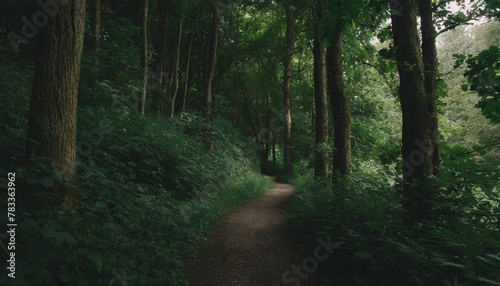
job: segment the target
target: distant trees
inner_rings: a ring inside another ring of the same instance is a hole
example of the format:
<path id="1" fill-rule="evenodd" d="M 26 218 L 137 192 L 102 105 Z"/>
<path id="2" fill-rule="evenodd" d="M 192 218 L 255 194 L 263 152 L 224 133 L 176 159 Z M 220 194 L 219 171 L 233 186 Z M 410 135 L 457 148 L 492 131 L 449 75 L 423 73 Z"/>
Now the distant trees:
<path id="1" fill-rule="evenodd" d="M 178 23 L 178 29 L 175 49 L 174 52 L 174 60 L 172 61 L 171 74 L 171 83 L 169 88 L 170 98 L 170 113 L 169 118 L 173 118 L 175 114 L 175 109 L 177 97 L 179 89 L 179 77 L 180 67 L 181 49 L 183 30 L 183 16 L 180 16 Z"/>
<path id="2" fill-rule="evenodd" d="M 101 0 L 89 0 L 90 8 L 90 14 L 91 38 L 90 45 L 92 50 L 94 51 L 96 60 L 96 65 L 98 65 L 98 53 L 100 41 L 101 18 Z"/>
<path id="3" fill-rule="evenodd" d="M 85 23 L 85 0 L 74 0 L 59 6 L 59 12 L 52 17 L 45 28 L 40 30 L 36 38 L 37 46 L 35 61 L 35 69 L 28 121 L 27 138 L 27 157 L 31 159 L 38 158 L 47 158 L 57 172 L 63 172 L 65 180 L 52 187 L 52 192 L 58 195 L 61 200 L 67 203 L 71 203 L 75 196 L 76 164 L 76 123 L 77 97 L 80 75 L 80 63 L 82 54 Z"/>
<path id="4" fill-rule="evenodd" d="M 449 31 L 439 36 L 438 41 L 445 44 L 439 47 L 440 70 L 443 72 L 442 79 L 447 86 L 447 96 L 439 99 L 444 103 L 441 109 L 443 113 L 441 127 L 446 134 L 446 143 L 450 145 L 473 146 L 481 146 L 488 156 L 496 159 L 500 158 L 499 145 L 494 142 L 500 142 L 500 127 L 499 122 L 500 104 L 495 104 L 495 97 L 499 98 L 500 92 L 496 83 L 500 82 L 494 72 L 495 66 L 499 65 L 499 55 L 494 55 L 500 44 L 500 38 L 498 32 L 500 25 L 499 21 L 490 21 L 480 25 L 459 27 L 453 31 Z M 475 92 L 471 92 L 473 88 L 477 88 Z M 495 114 L 497 119 L 493 121 Z"/>
<path id="5" fill-rule="evenodd" d="M 208 35 L 206 40 L 203 61 L 203 70 L 202 74 L 203 78 L 204 103 L 203 110 L 203 115 L 207 120 L 211 120 L 212 114 L 213 96 L 212 85 L 214 78 L 216 65 L 219 22 L 220 20 L 219 9 L 214 5 L 212 9 L 210 22 L 208 31 Z"/>
<path id="6" fill-rule="evenodd" d="M 491 46 L 487 49 L 482 51 L 477 55 L 466 60 L 467 65 L 467 69 L 464 74 L 468 83 L 462 87 L 478 93 L 480 99 L 476 107 L 480 107 L 484 116 L 496 124 L 500 123 L 500 76 L 498 72 L 500 69 L 500 48 L 497 46 Z"/>
<path id="7" fill-rule="evenodd" d="M 149 0 L 143 0 L 143 16 L 141 30 L 142 36 L 142 40 L 141 63 L 143 71 L 143 84 L 139 101 L 139 113 L 144 115 L 145 111 L 145 107 L 147 91 L 148 77 L 148 63 L 149 59 L 148 46 L 148 20 Z"/>
<path id="8" fill-rule="evenodd" d="M 284 139 L 284 173 L 289 175 L 292 171 L 293 162 L 292 155 L 292 101 L 291 81 L 292 75 L 292 60 L 294 45 L 292 30 L 293 21 L 290 2 L 289 0 L 285 0 L 284 6 L 285 12 L 286 29 L 285 38 L 286 45 L 285 48 L 284 64 L 283 87 L 284 125 L 285 123 Z"/>
<path id="9" fill-rule="evenodd" d="M 170 1 L 161 1 L 157 3 L 152 16 L 152 21 L 153 25 L 151 30 L 152 38 L 152 43 L 155 54 L 152 60 L 152 64 L 155 80 L 155 88 L 151 91 L 152 95 L 151 98 L 151 112 L 159 115 L 165 114 L 168 109 L 167 91 L 168 77 L 167 71 L 168 69 L 167 61 L 168 57 L 169 29 L 171 20 L 171 5 Z"/>
<path id="10" fill-rule="evenodd" d="M 198 1 L 118 1 L 90 0 L 88 6 L 90 18 L 86 49 L 97 54 L 101 45 L 100 57 L 108 58 L 115 40 L 125 38 L 130 47 L 123 54 L 133 54 L 133 61 L 123 56 L 108 71 L 123 68 L 134 70 L 128 75 L 116 73 L 114 80 L 102 80 L 103 87 L 118 79 L 138 95 L 132 105 L 140 114 L 154 114 L 170 118 L 182 113 L 188 108 L 199 111 L 206 120 L 206 146 L 212 150 L 211 137 L 217 132 L 209 127 L 215 115 L 229 117 L 233 125 L 243 128 L 255 141 L 254 148 L 264 166 L 271 155 L 274 168 L 280 167 L 285 174 L 292 174 L 294 162 L 313 167 L 315 176 L 322 177 L 333 174 L 334 186 L 340 176 L 349 175 L 354 164 L 351 159 L 352 145 L 357 139 L 351 125 L 356 123 L 356 104 L 352 81 L 364 82 L 368 70 L 374 68 L 387 85 L 393 82 L 383 74 L 390 70 L 395 74 L 394 54 L 400 81 L 399 94 L 402 113 L 402 151 L 404 191 L 408 196 L 407 209 L 415 221 L 419 221 L 430 207 L 426 202 L 430 195 L 430 176 L 437 175 L 440 166 L 439 129 L 436 99 L 438 76 L 438 62 L 436 45 L 437 25 L 446 30 L 460 24 L 460 15 L 448 15 L 442 11 L 449 1 L 410 0 L 392 1 L 390 15 L 393 27 L 384 27 L 388 14 L 387 3 L 335 0 L 296 1 L 292 0 L 234 2 L 222 1 L 208 2 Z M 58 136 L 56 122 L 51 132 L 41 132 L 37 122 L 47 114 L 60 122 L 56 110 L 73 110 L 75 103 L 67 99 L 77 96 L 73 87 L 79 83 L 76 78 L 76 57 L 69 57 L 71 52 L 76 53 L 76 32 L 57 31 L 51 25 L 40 38 L 30 116 L 28 152 L 29 157 L 46 156 L 41 150 L 46 136 Z M 497 99 L 488 96 L 495 83 L 477 82 L 476 72 L 494 78 L 496 49 L 492 48 L 468 60 L 470 88 L 481 93 L 483 99 L 480 104 L 490 118 L 495 118 L 496 109 L 492 108 Z M 394 45 L 378 52 L 370 41 L 377 36 L 383 41 L 392 38 Z M 461 19 L 466 22 L 482 15 L 496 16 L 496 12 L 489 13 L 481 6 L 475 6 L 474 14 Z M 53 98 L 57 96 L 64 98 L 59 107 L 44 105 L 42 97 Z M 125 17 L 127 26 L 115 34 L 107 25 L 121 23 Z M 67 20 L 57 14 L 52 23 L 66 24 Z M 56 40 L 69 47 L 68 52 L 61 51 Z M 122 94 L 113 90 L 105 95 L 121 98 Z M 99 81 L 91 80 L 92 89 L 99 89 Z M 100 19 L 105 6 L 109 13 Z M 88 78 L 97 77 L 98 68 Z M 3 21 L 3 26 L 11 28 L 12 24 Z M 59 164 L 70 175 L 69 167 Z M 330 107 L 332 124 L 328 124 Z M 495 2 L 486 1 L 490 8 Z M 68 131 L 75 123 L 69 123 Z"/>
<path id="11" fill-rule="evenodd" d="M 191 12 L 191 22 L 189 30 L 188 45 L 186 53 L 186 60 L 184 74 L 184 81 L 183 90 L 179 101 L 176 106 L 177 112 L 181 114 L 185 111 L 186 105 L 186 101 L 188 93 L 191 67 L 191 62 L 193 46 L 196 33 L 197 24 L 199 16 L 200 10 L 199 5 L 196 5 Z"/>
<path id="12" fill-rule="evenodd" d="M 325 16 L 325 0 L 316 0 L 314 12 L 315 16 L 313 53 L 314 71 L 315 125 L 315 176 L 322 177 L 328 175 L 328 112 L 327 89 L 326 56 L 326 50 L 324 46 L 324 30 L 322 26 Z"/>

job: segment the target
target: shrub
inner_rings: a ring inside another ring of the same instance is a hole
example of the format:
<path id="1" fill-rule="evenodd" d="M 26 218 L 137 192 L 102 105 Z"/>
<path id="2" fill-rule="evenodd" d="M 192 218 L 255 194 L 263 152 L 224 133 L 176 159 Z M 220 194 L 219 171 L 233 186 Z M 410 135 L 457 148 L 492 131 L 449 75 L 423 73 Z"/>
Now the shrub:
<path id="1" fill-rule="evenodd" d="M 326 280 L 341 285 L 442 285 L 447 279 L 451 284 L 457 281 L 462 285 L 498 285 L 499 278 L 497 272 L 500 262 L 498 182 L 496 162 L 480 162 L 470 157 L 470 151 L 460 147 L 450 147 L 443 144 L 443 164 L 434 197 L 432 219 L 411 227 L 402 223 L 401 192 L 396 179 L 386 176 L 386 170 L 363 164 L 348 179 L 348 187 L 339 192 L 331 193 L 331 186 L 317 183 L 311 174 L 294 179 L 297 190 L 289 209 L 295 232 L 301 235 L 305 241 L 315 242 L 315 238 L 330 235 L 338 249 L 321 267 Z"/>
<path id="2" fill-rule="evenodd" d="M 81 148 L 83 141 L 91 144 L 79 151 L 78 178 L 78 199 L 75 205 L 55 208 L 50 202 L 54 197 L 45 190 L 62 178 L 41 159 L 26 165 L 21 162 L 14 162 L 9 166 L 1 164 L 0 171 L 16 171 L 19 204 L 17 211 L 19 221 L 16 282 L 20 285 L 107 285 L 113 280 L 122 284 L 129 282 L 135 285 L 185 285 L 182 269 L 182 259 L 186 255 L 195 253 L 205 242 L 206 231 L 226 213 L 239 204 L 260 194 L 271 186 L 271 180 L 256 173 L 257 167 L 244 157 L 243 151 L 234 142 L 241 142 L 241 137 L 224 122 L 218 121 L 213 128 L 221 132 L 215 136 L 215 150 L 207 153 L 202 144 L 203 121 L 194 115 L 170 120 L 154 117 L 144 117 L 118 110 L 110 111 L 82 108 L 79 113 L 78 141 Z M 10 133 L 19 136 L 6 142 L 2 141 L 2 145 L 17 144 L 23 132 Z M 22 157 L 21 148 L 12 148 L 15 157 Z M 105 121 L 106 130 L 98 128 Z"/>

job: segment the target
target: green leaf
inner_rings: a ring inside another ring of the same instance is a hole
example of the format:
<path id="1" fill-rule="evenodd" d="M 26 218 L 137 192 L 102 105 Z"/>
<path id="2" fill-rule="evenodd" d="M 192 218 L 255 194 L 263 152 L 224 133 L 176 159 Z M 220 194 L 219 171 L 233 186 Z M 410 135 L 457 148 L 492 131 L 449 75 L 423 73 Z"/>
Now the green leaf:
<path id="1" fill-rule="evenodd" d="M 63 243 L 67 243 L 71 246 L 75 246 L 78 242 L 70 233 L 66 232 L 56 232 L 52 230 L 48 231 L 44 232 L 44 236 L 48 238 L 53 238 L 56 240 L 56 244 L 58 245 L 62 245 Z"/>
<path id="2" fill-rule="evenodd" d="M 99 201 L 95 203 L 95 207 L 99 209 L 101 209 L 106 208 L 106 204 L 101 201 Z"/>
<path id="3" fill-rule="evenodd" d="M 466 269 L 466 266 L 460 264 L 449 262 L 444 262 L 440 265 L 443 266 L 451 266 L 463 269 Z"/>
<path id="4" fill-rule="evenodd" d="M 90 259 L 91 259 L 96 267 L 97 270 L 100 275 L 102 271 L 103 262 L 100 256 L 95 254 L 93 255 L 91 255 Z"/>
<path id="5" fill-rule="evenodd" d="M 59 278 L 59 280 L 63 283 L 67 283 L 71 280 L 71 276 L 70 273 L 68 273 L 67 269 L 63 269 L 66 271 L 60 273 Z"/>
<path id="6" fill-rule="evenodd" d="M 479 281 L 488 283 L 492 285 L 495 285 L 500 286 L 500 282 L 497 282 L 481 277 L 478 278 Z"/>
<path id="7" fill-rule="evenodd" d="M 486 255 L 496 260 L 500 261 L 500 254 L 498 255 L 490 254 L 488 254 Z"/>
<path id="8" fill-rule="evenodd" d="M 361 259 L 367 259 L 371 260 L 373 259 L 370 253 L 369 253 L 365 251 L 361 251 L 354 253 L 354 256 Z"/>
<path id="9" fill-rule="evenodd" d="M 113 231 L 119 233 L 123 233 L 123 228 L 116 224 L 112 223 L 105 223 L 103 226 L 104 229 L 109 229 L 107 230 Z"/>

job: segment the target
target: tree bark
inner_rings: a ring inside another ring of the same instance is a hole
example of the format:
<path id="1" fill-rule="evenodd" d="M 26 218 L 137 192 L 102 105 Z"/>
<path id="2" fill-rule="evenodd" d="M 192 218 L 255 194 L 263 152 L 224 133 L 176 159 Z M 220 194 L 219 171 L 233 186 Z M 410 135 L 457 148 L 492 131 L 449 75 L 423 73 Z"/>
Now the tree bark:
<path id="1" fill-rule="evenodd" d="M 143 85 L 141 93 L 141 97 L 139 103 L 139 113 L 144 116 L 145 112 L 145 106 L 147 90 L 148 78 L 148 12 L 149 0 L 144 0 L 143 13 L 142 31 L 143 39 L 142 52 L 142 56 L 141 60 L 143 71 Z"/>
<path id="2" fill-rule="evenodd" d="M 102 10 L 105 17 L 106 15 L 109 11 L 109 0 L 102 0 Z"/>
<path id="3" fill-rule="evenodd" d="M 266 134 L 265 143 L 265 154 L 266 152 L 265 161 L 266 165 L 269 159 L 269 155 L 271 152 L 271 146 L 274 141 L 274 133 L 272 129 L 271 120 L 272 115 L 271 112 L 271 94 L 268 90 L 266 93 L 265 91 L 264 97 L 266 112 L 265 118 L 266 124 L 265 124 L 267 131 L 266 129 L 265 136 Z"/>
<path id="4" fill-rule="evenodd" d="M 313 51 L 314 59 L 314 85 L 315 107 L 315 141 L 316 145 L 315 158 L 315 176 L 320 177 L 326 176 L 328 172 L 328 153 L 325 149 L 328 137 L 328 117 L 326 79 L 326 51 L 323 45 L 322 33 L 321 31 L 320 24 L 324 17 L 325 10 L 324 5 L 324 0 L 316 0 L 316 14 L 315 35 Z"/>
<path id="5" fill-rule="evenodd" d="M 169 22 L 169 2 L 159 2 L 156 9 L 153 36 L 152 38 L 157 54 L 154 60 L 154 70 L 157 87 L 152 91 L 152 111 L 158 115 L 164 114 L 167 103 L 167 97 L 165 89 L 167 79 L 166 64 L 167 46 Z"/>
<path id="6" fill-rule="evenodd" d="M 184 81 L 184 89 L 182 95 L 179 111 L 178 112 L 182 115 L 186 108 L 186 102 L 188 93 L 189 85 L 189 77 L 191 60 L 193 43 L 194 43 L 194 37 L 196 32 L 196 28 L 199 15 L 199 7 L 195 7 L 194 14 L 192 19 L 189 31 L 189 39 L 187 52 L 186 67 Z"/>
<path id="7" fill-rule="evenodd" d="M 424 77 L 425 81 L 424 86 L 428 104 L 430 134 L 432 142 L 432 155 L 433 175 L 438 175 L 440 164 L 440 149 L 439 132 L 438 115 L 436 101 L 437 72 L 438 68 L 438 63 L 436 43 L 436 32 L 433 20 L 432 0 L 419 0 L 419 11 L 421 19 L 422 48 L 422 52 L 424 67 Z"/>
<path id="8" fill-rule="evenodd" d="M 212 150 L 214 146 L 213 145 L 213 139 L 211 133 L 212 133 L 210 123 L 212 120 L 212 110 L 213 106 L 212 89 L 212 85 L 214 77 L 217 58 L 217 46 L 219 22 L 219 10 L 217 9 L 217 5 L 214 4 L 211 19 L 210 27 L 208 37 L 207 45 L 205 51 L 205 62 L 203 75 L 204 89 L 204 96 L 205 94 L 204 102 L 203 115 L 208 124 L 206 132 L 206 140 L 205 145 L 208 150 Z"/>
<path id="9" fill-rule="evenodd" d="M 417 0 L 406 0 L 401 2 L 400 10 L 391 12 L 393 38 L 396 49 L 396 57 L 400 82 L 399 94 L 403 118 L 402 142 L 403 178 L 403 189 L 406 199 L 403 206 L 407 213 L 404 218 L 407 223 L 414 223 L 420 221 L 425 218 L 431 207 L 428 202 L 430 193 L 426 179 L 432 172 L 431 145 L 428 120 L 428 102 L 425 94 L 424 83 L 424 71 L 417 24 Z"/>
<path id="10" fill-rule="evenodd" d="M 99 65 L 99 59 L 98 55 L 100 42 L 100 36 L 101 14 L 101 0 L 91 0 L 92 2 L 90 20 L 92 36 L 91 44 L 91 48 L 95 54 L 95 61 L 96 66 Z"/>
<path id="11" fill-rule="evenodd" d="M 219 21 L 219 15 L 218 9 L 214 6 L 212 13 L 210 27 L 207 44 L 205 52 L 205 63 L 203 77 L 204 75 L 204 89 L 205 97 L 203 113 L 204 117 L 210 122 L 212 115 L 212 106 L 213 102 L 212 95 L 212 83 L 214 78 L 217 56 L 217 44 Z"/>
<path id="12" fill-rule="evenodd" d="M 178 36 L 176 49 L 175 54 L 175 58 L 173 66 L 173 72 L 172 76 L 173 80 L 173 84 L 171 92 L 171 103 L 170 118 L 173 118 L 175 114 L 175 106 L 178 92 L 179 88 L 179 69 L 181 49 L 182 36 L 183 28 L 183 21 L 182 16 L 181 16 L 179 24 Z"/>
<path id="13" fill-rule="evenodd" d="M 335 23 L 332 37 L 331 44 L 327 51 L 328 87 L 328 93 L 329 93 L 334 125 L 334 140 L 333 163 L 333 179 L 336 180 L 338 174 L 343 175 L 349 175 L 351 171 L 351 122 L 349 104 L 349 100 L 345 90 L 345 86 L 343 74 L 342 26 L 340 18 Z M 339 6 L 341 1 L 333 1 Z"/>
<path id="14" fill-rule="evenodd" d="M 284 144 L 284 174 L 291 174 L 293 165 L 292 157 L 292 132 L 291 101 L 291 81 L 292 73 L 291 69 L 293 53 L 292 22 L 293 21 L 290 9 L 290 4 L 288 0 L 285 2 L 286 22 L 286 42 L 284 66 L 284 76 L 283 81 L 284 97 L 283 95 L 284 103 L 284 119 L 285 123 Z"/>
<path id="15" fill-rule="evenodd" d="M 75 0 L 59 6 L 59 11 L 40 32 L 37 38 L 38 42 L 35 59 L 35 71 L 31 96 L 27 133 L 27 158 L 31 159 L 44 157 L 49 159 L 55 171 L 64 173 L 64 181 L 56 183 L 50 190 L 59 197 L 60 202 L 70 204 L 74 201 L 76 194 L 75 186 L 76 180 L 77 147 L 76 143 L 77 105 L 77 99 L 85 22 L 85 0 Z"/>
<path id="16" fill-rule="evenodd" d="M 167 116 L 167 114 L 169 95 L 169 89 L 171 82 L 171 75 L 168 71 L 169 57 L 169 32 L 170 18 L 171 10 L 170 1 L 166 1 L 164 9 L 164 26 L 163 35 L 161 38 L 161 53 L 159 53 L 160 59 L 160 76 L 161 74 L 160 85 L 159 110 L 158 114 Z"/>

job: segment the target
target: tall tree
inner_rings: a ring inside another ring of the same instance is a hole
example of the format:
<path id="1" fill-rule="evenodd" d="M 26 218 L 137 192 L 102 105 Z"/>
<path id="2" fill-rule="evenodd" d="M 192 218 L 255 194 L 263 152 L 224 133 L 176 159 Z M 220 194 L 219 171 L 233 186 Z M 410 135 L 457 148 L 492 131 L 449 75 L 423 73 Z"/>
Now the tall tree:
<path id="1" fill-rule="evenodd" d="M 393 38 L 396 51 L 396 60 L 400 79 L 399 96 L 401 105 L 403 121 L 402 138 L 403 184 L 403 189 L 406 200 L 403 206 L 407 212 L 406 220 L 410 223 L 417 222 L 425 218 L 427 212 L 430 208 L 428 201 L 430 193 L 426 179 L 432 172 L 431 144 L 428 120 L 428 105 L 424 85 L 424 71 L 417 20 L 418 7 L 417 0 L 401 0 L 398 9 L 391 9 L 392 29 Z"/>
<path id="2" fill-rule="evenodd" d="M 429 130 L 432 141 L 431 149 L 432 155 L 433 175 L 437 175 L 440 164 L 440 152 L 439 131 L 438 116 L 436 100 L 437 72 L 438 74 L 438 61 L 436 43 L 436 30 L 434 25 L 433 16 L 432 0 L 419 0 L 419 11 L 421 20 L 422 48 L 422 52 L 424 67 L 424 78 L 425 82 L 424 86 L 428 104 L 428 108 Z"/>
<path id="3" fill-rule="evenodd" d="M 155 76 L 156 86 L 152 91 L 152 111 L 159 115 L 165 113 L 167 106 L 167 96 L 166 92 L 167 80 L 167 65 L 168 35 L 170 19 L 170 1 L 159 1 L 154 13 L 154 18 L 152 32 L 152 40 L 154 48 L 156 52 L 153 62 Z"/>
<path id="4" fill-rule="evenodd" d="M 286 20 L 286 33 L 285 37 L 286 45 L 285 52 L 284 69 L 283 88 L 284 92 L 283 96 L 284 102 L 284 118 L 285 122 L 284 139 L 284 173 L 289 175 L 292 171 L 292 136 L 291 97 L 292 99 L 291 90 L 292 66 L 293 48 L 294 42 L 292 36 L 292 29 L 293 19 L 291 14 L 290 1 L 286 0 L 284 6 L 285 6 Z"/>
<path id="5" fill-rule="evenodd" d="M 179 88 L 179 68 L 181 52 L 181 48 L 183 28 L 183 18 L 181 14 L 178 26 L 177 43 L 175 51 L 174 63 L 173 61 L 172 66 L 172 83 L 170 89 L 171 99 L 171 103 L 170 118 L 173 118 L 175 114 L 175 109 L 177 96 Z"/>
<path id="6" fill-rule="evenodd" d="M 325 5 L 324 0 L 316 0 L 315 14 L 314 43 L 313 51 L 314 59 L 314 85 L 315 107 L 315 141 L 316 145 L 315 162 L 315 176 L 320 177 L 325 176 L 328 172 L 328 152 L 325 151 L 328 137 L 328 117 L 326 79 L 326 51 L 323 45 L 323 35 L 321 25 L 325 15 Z"/>
<path id="7" fill-rule="evenodd" d="M 214 79 L 217 56 L 217 51 L 218 33 L 220 18 L 219 20 L 220 5 L 220 1 L 215 1 L 213 4 L 208 36 L 208 37 L 205 49 L 205 57 L 203 73 L 204 99 L 203 116 L 209 123 L 212 119 L 213 97 L 212 92 L 212 84 Z M 210 127 L 207 127 L 206 134 L 206 140 L 205 144 L 208 150 L 213 150 L 213 145 Z"/>
<path id="8" fill-rule="evenodd" d="M 71 203 L 76 195 L 74 185 L 76 178 L 76 122 L 77 99 L 85 22 L 85 0 L 73 0 L 59 7 L 59 12 L 50 19 L 46 27 L 42 29 L 37 37 L 38 42 L 35 59 L 35 71 L 30 102 L 27 135 L 27 158 L 43 157 L 50 159 L 55 170 L 64 173 L 65 181 L 56 184 L 51 190 L 64 202 Z"/>
<path id="9" fill-rule="evenodd" d="M 334 140 L 333 163 L 333 176 L 335 180 L 336 174 L 347 175 L 351 173 L 351 122 L 349 106 L 349 100 L 345 88 L 343 68 L 343 51 L 342 47 L 343 43 L 343 21 L 341 14 L 342 0 L 331 0 L 332 8 L 336 11 L 332 25 L 332 32 L 329 45 L 327 51 L 328 89 L 334 124 Z"/>
<path id="10" fill-rule="evenodd" d="M 96 65 L 100 64 L 98 58 L 99 60 L 98 54 L 100 42 L 100 37 L 101 15 L 101 0 L 91 0 L 91 13 L 90 17 L 91 35 L 92 35 L 91 42 L 91 49 L 94 51 L 95 55 Z"/>
<path id="11" fill-rule="evenodd" d="M 141 60 L 143 71 L 143 85 L 139 102 L 139 110 L 140 114 L 144 115 L 145 111 L 145 106 L 147 90 L 148 78 L 148 16 L 149 0 L 144 0 L 143 5 L 143 12 L 142 27 L 141 27 L 143 39 L 142 44 L 142 49 Z"/>
<path id="12" fill-rule="evenodd" d="M 219 23 L 220 19 L 219 11 L 218 7 L 215 3 L 212 12 L 208 37 L 206 44 L 205 51 L 205 58 L 203 74 L 204 94 L 205 98 L 204 103 L 203 116 L 208 120 L 210 120 L 212 115 L 212 83 L 214 78 L 217 56 L 217 44 Z"/>
<path id="13" fill-rule="evenodd" d="M 196 29 L 197 24 L 200 11 L 199 5 L 196 5 L 193 9 L 192 13 L 191 22 L 189 30 L 189 36 L 187 52 L 186 65 L 185 71 L 184 82 L 183 93 L 181 94 L 181 98 L 178 109 L 178 112 L 182 115 L 185 110 L 186 106 L 186 101 L 188 92 L 190 75 L 191 63 L 192 52 Z"/>

